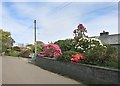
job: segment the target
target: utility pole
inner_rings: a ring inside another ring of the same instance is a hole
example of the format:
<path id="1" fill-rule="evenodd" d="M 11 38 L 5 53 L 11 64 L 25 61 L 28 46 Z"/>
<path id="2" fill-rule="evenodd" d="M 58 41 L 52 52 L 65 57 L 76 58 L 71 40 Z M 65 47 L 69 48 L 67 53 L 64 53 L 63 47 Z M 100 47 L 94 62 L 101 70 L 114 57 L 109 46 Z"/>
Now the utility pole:
<path id="1" fill-rule="evenodd" d="M 36 20 L 34 20 L 34 41 L 35 49 L 34 56 L 38 55 L 37 54 L 37 49 L 36 36 Z"/>

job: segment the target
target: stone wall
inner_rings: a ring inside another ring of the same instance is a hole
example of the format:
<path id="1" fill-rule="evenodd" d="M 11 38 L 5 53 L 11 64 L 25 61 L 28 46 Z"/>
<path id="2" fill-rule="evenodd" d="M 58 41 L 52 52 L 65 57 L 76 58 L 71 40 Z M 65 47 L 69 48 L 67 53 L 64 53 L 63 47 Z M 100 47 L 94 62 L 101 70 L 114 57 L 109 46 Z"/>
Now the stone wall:
<path id="1" fill-rule="evenodd" d="M 120 70 L 115 69 L 111 69 L 102 67 L 95 66 L 83 64 L 72 63 L 62 62 L 57 61 L 53 59 L 44 58 L 40 57 L 37 57 L 35 61 L 35 64 L 47 70 L 58 73 L 62 75 L 64 75 L 72 78 L 78 81 L 82 81 L 83 83 L 90 84 L 118 84 L 120 82 L 118 78 L 119 74 L 117 73 L 120 73 Z"/>

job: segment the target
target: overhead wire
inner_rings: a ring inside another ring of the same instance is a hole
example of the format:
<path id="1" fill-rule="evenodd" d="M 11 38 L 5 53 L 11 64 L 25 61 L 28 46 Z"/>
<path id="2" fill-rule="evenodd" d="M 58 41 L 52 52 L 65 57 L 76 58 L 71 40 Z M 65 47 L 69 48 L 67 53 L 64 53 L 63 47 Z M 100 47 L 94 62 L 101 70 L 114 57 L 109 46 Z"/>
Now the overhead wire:
<path id="1" fill-rule="evenodd" d="M 94 13 L 103 9 L 105 9 L 110 8 L 115 6 L 116 5 L 112 5 L 105 7 L 93 10 L 89 12 L 82 14 L 82 17 L 87 15 L 90 14 Z"/>
<path id="2" fill-rule="evenodd" d="M 115 6 L 116 5 L 112 5 L 105 7 L 96 9 L 88 12 L 82 14 L 82 15 L 73 16 L 75 17 L 79 17 L 82 16 L 81 17 L 85 16 L 89 14 L 92 14 L 103 9 L 105 9 L 110 8 Z M 58 11 L 53 13 L 54 14 L 50 16 L 52 16 L 60 12 L 60 10 L 63 10 L 61 9 L 66 8 L 70 6 L 71 4 L 72 6 L 72 2 L 69 2 L 69 3 L 61 7 Z"/>
<path id="3" fill-rule="evenodd" d="M 56 8 L 54 9 L 58 10 L 54 12 L 54 14 L 58 12 L 61 12 L 59 11 L 67 7 L 73 3 L 74 3 L 73 0 L 69 0 L 65 2 L 62 2 L 64 3 L 60 5 Z M 95 12 L 99 10 L 104 9 L 115 6 L 113 5 L 108 6 L 103 8 L 101 8 L 88 12 L 90 13 Z M 79 3 L 79 2 L 78 1 L 78 3 Z"/>
<path id="4" fill-rule="evenodd" d="M 50 15 L 48 16 L 51 16 L 55 15 L 63 9 L 70 5 L 72 2 L 62 2 L 64 3 L 60 5 L 51 11 L 55 10 L 53 11 L 55 12 Z"/>

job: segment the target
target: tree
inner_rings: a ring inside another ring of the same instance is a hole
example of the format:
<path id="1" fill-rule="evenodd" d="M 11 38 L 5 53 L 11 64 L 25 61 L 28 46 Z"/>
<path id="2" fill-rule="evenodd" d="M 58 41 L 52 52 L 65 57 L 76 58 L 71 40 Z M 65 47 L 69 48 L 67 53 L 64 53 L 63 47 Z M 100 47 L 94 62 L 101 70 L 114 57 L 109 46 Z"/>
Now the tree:
<path id="1" fill-rule="evenodd" d="M 4 30 L 0 29 L 1 37 L 0 42 L 1 44 L 0 49 L 2 52 L 6 52 L 8 48 L 9 49 L 14 45 L 12 44 L 16 42 L 14 40 L 11 36 L 11 33 L 7 31 L 2 31 Z"/>
<path id="2" fill-rule="evenodd" d="M 102 43 L 99 39 L 95 38 L 91 38 L 85 35 L 85 31 L 87 34 L 87 29 L 85 28 L 86 27 L 81 24 L 79 24 L 77 30 L 76 28 L 73 32 L 75 36 L 74 38 L 74 42 L 75 48 L 77 52 L 83 53 L 87 51 L 92 48 L 92 50 L 95 46 L 99 46 L 100 47 L 104 45 Z"/>

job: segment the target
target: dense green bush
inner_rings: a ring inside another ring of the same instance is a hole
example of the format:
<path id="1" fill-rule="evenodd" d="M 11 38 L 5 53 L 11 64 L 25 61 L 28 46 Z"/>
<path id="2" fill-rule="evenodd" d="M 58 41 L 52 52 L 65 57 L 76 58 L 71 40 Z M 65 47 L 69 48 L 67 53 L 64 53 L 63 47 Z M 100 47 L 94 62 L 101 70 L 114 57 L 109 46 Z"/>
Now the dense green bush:
<path id="1" fill-rule="evenodd" d="M 60 61 L 66 61 L 64 62 L 69 61 L 70 61 L 70 60 L 72 56 L 73 55 L 78 54 L 78 52 L 72 51 L 64 51 L 66 52 L 62 52 L 64 53 L 58 57 L 57 60 Z"/>
<path id="2" fill-rule="evenodd" d="M 21 49 L 21 48 L 17 46 L 12 47 L 12 50 L 19 51 L 20 53 Z"/>
<path id="3" fill-rule="evenodd" d="M 110 59 L 108 60 L 117 61 L 118 61 L 118 57 L 119 55 L 118 54 L 120 53 L 116 48 L 111 46 L 112 45 L 106 45 L 107 49 L 106 48 L 106 53 L 105 57 L 108 58 Z"/>
<path id="4" fill-rule="evenodd" d="M 43 51 L 44 50 L 44 46 L 42 45 L 38 45 L 37 48 L 37 52 L 39 53 Z M 34 48 L 34 50 L 35 50 L 35 49 Z"/>
<path id="5" fill-rule="evenodd" d="M 38 44 L 37 47 L 37 53 L 38 53 L 42 52 L 44 48 L 43 45 L 44 44 Z M 26 45 L 26 49 L 27 48 L 31 49 L 31 53 L 34 53 L 35 51 L 35 45 L 29 44 L 30 45 Z"/>
<path id="6" fill-rule="evenodd" d="M 54 43 L 55 44 L 59 45 L 62 51 L 63 52 L 72 50 L 70 51 L 73 51 L 75 50 L 75 48 L 73 44 L 73 39 L 66 39 L 64 40 L 59 40 Z"/>
<path id="7" fill-rule="evenodd" d="M 113 68 L 120 69 L 120 62 L 118 61 L 107 61 L 107 63 L 103 65 L 106 67 Z"/>
<path id="8" fill-rule="evenodd" d="M 13 50 L 11 50 L 8 54 L 9 56 L 18 57 L 20 56 L 20 52 Z"/>
<path id="9" fill-rule="evenodd" d="M 26 50 L 22 50 L 20 53 L 20 56 L 23 57 L 29 57 L 29 56 L 31 52 L 31 50 L 27 49 Z"/>
<path id="10" fill-rule="evenodd" d="M 119 61 L 120 52 L 114 47 L 109 46 L 111 45 L 106 45 L 107 47 L 106 56 L 104 57 L 109 58 L 104 65 L 105 66 L 107 67 L 118 68 L 120 69 L 120 59 Z"/>
<path id="11" fill-rule="evenodd" d="M 86 56 L 86 61 L 85 59 L 83 63 L 91 64 L 95 65 L 108 66 L 112 66 L 117 67 L 118 61 L 118 53 L 116 49 L 116 48 L 109 46 L 111 45 L 108 45 L 104 46 L 96 46 L 90 49 L 83 54 Z"/>

